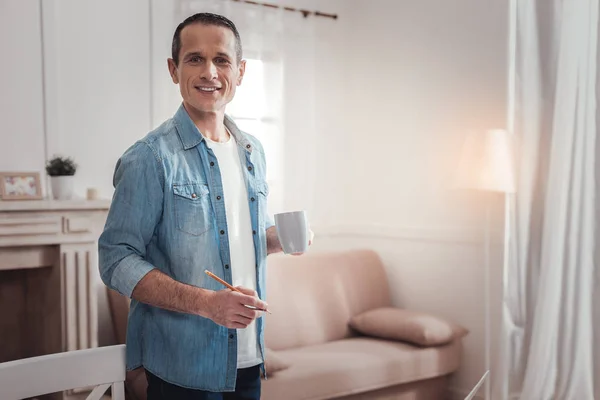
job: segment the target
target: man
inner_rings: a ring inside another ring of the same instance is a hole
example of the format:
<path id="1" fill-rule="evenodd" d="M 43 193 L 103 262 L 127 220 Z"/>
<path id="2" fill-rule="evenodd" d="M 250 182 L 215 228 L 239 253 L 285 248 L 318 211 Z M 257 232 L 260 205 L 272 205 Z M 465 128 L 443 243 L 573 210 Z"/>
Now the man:
<path id="1" fill-rule="evenodd" d="M 267 185 L 265 179 L 265 158 L 262 147 L 257 139 L 240 131 L 224 113 L 244 75 L 245 70 L 239 33 L 231 21 L 219 15 L 200 13 L 187 18 L 175 30 L 168 67 L 173 82 L 179 85 L 183 103 L 175 115 L 126 151 L 117 164 L 114 176 L 115 191 L 107 222 L 99 241 L 100 272 L 105 284 L 132 299 L 127 332 L 127 370 L 144 367 L 148 381 L 148 399 L 260 399 L 260 370 L 264 362 L 264 334 L 262 312 L 269 306 L 264 302 L 266 255 L 282 250 L 272 221 L 267 214 Z M 240 289 L 244 294 L 227 289 L 204 273 L 206 269 Z"/>

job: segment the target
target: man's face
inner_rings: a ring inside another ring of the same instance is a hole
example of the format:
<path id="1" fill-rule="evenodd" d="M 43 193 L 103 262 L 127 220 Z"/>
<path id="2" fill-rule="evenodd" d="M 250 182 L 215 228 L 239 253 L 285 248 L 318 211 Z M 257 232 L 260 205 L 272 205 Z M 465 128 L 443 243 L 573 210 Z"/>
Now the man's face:
<path id="1" fill-rule="evenodd" d="M 186 26 L 181 32 L 181 49 L 179 55 L 179 63 L 177 67 L 173 59 L 168 60 L 169 70 L 174 83 L 179 84 L 184 103 L 199 112 L 216 112 L 224 109 L 226 105 L 233 99 L 237 86 L 241 84 L 245 69 L 245 61 L 237 62 L 236 55 L 236 41 L 234 33 L 225 27 L 197 23 Z"/>

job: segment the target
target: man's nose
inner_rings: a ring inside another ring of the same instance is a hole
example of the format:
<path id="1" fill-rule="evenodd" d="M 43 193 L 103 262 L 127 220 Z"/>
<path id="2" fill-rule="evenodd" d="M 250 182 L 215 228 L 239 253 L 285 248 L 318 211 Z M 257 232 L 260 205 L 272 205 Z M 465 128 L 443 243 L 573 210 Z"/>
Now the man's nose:
<path id="1" fill-rule="evenodd" d="M 217 69 L 214 63 L 212 62 L 208 62 L 204 64 L 204 67 L 201 72 L 201 78 L 208 80 L 212 80 L 216 78 L 217 76 Z"/>

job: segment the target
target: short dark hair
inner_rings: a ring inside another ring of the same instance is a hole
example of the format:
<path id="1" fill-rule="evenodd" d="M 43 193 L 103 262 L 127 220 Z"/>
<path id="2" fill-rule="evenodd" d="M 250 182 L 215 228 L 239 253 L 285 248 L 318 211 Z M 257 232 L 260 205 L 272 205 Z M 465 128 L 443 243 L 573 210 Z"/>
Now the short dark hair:
<path id="1" fill-rule="evenodd" d="M 210 13 L 197 13 L 185 19 L 185 20 L 178 25 L 175 31 L 172 42 L 172 57 L 176 66 L 180 63 L 178 59 L 181 48 L 181 31 L 187 26 L 196 23 L 207 25 L 221 26 L 230 29 L 234 34 L 236 41 L 236 56 L 238 64 L 242 58 L 242 46 L 239 33 L 234 23 L 227 18 L 221 15 Z"/>

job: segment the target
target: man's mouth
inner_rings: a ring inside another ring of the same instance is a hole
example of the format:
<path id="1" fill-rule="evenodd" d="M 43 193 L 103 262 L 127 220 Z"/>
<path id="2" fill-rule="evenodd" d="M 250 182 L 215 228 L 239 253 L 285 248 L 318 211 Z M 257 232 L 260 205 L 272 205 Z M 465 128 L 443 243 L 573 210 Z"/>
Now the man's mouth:
<path id="1" fill-rule="evenodd" d="M 222 88 L 218 87 L 200 86 L 195 86 L 196 89 L 203 92 L 213 92 L 221 89 Z"/>

